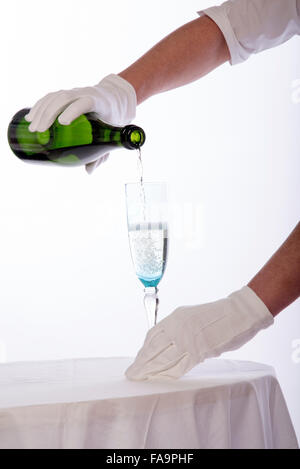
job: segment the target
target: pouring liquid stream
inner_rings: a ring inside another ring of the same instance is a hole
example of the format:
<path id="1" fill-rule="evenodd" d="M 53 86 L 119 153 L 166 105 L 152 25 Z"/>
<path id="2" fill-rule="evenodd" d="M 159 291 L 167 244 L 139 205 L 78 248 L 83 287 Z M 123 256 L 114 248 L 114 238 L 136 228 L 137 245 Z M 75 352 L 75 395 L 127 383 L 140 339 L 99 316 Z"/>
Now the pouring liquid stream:
<path id="1" fill-rule="evenodd" d="M 143 221 L 146 222 L 146 201 L 144 185 L 144 180 L 143 182 L 144 176 L 143 166 L 141 149 L 140 147 L 137 151 L 138 151 L 138 161 L 139 165 L 140 181 L 140 196 L 143 212 Z"/>

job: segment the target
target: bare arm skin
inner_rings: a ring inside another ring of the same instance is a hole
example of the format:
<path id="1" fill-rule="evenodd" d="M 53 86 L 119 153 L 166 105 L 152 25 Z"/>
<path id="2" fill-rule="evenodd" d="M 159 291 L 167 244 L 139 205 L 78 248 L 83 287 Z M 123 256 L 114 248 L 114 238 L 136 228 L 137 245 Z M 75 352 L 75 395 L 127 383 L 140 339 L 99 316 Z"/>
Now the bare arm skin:
<path id="1" fill-rule="evenodd" d="M 230 56 L 226 42 L 222 33 L 216 24 L 208 16 L 203 16 L 184 25 L 163 39 L 152 48 L 134 63 L 119 74 L 123 78 L 133 85 L 135 89 L 137 97 L 137 104 L 156 94 L 179 87 L 194 81 L 205 75 L 225 62 L 229 60 Z"/>
<path id="2" fill-rule="evenodd" d="M 300 296 L 300 221 L 286 240 L 259 272 L 255 276 L 247 285 L 255 292 L 268 308 L 274 317 Z"/>

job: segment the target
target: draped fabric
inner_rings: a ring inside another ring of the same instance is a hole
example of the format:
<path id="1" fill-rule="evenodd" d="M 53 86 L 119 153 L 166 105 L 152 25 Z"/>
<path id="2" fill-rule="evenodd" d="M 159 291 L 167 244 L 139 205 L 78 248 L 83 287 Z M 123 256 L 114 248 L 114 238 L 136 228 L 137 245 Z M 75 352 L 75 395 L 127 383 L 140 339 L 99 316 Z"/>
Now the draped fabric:
<path id="1" fill-rule="evenodd" d="M 125 378 L 124 372 L 133 360 L 129 358 L 96 358 L 41 362 L 0 364 L 0 449 L 140 449 L 144 448 L 155 449 L 166 448 L 170 449 L 267 448 L 297 448 L 297 441 L 285 401 L 273 369 L 263 364 L 216 359 L 207 361 L 197 366 L 178 381 L 131 382 Z"/>

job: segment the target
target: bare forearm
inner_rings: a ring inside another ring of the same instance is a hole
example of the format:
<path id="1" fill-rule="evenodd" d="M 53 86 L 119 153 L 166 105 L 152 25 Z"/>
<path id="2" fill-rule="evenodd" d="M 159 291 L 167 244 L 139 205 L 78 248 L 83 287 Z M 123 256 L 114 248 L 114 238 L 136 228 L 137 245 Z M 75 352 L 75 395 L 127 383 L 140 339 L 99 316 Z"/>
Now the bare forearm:
<path id="1" fill-rule="evenodd" d="M 268 308 L 271 313 L 275 316 L 300 296 L 300 221 L 287 239 L 264 266 L 249 283 L 248 286 L 258 295 Z"/>
<path id="2" fill-rule="evenodd" d="M 225 62 L 229 60 L 229 52 L 223 35 L 217 25 L 208 17 L 204 16 L 190 22 L 179 28 L 163 39 L 138 60 L 125 70 L 118 74 L 131 83 L 135 89 L 138 103 L 139 104 L 151 96 L 156 94 L 182 86 L 198 79 Z"/>

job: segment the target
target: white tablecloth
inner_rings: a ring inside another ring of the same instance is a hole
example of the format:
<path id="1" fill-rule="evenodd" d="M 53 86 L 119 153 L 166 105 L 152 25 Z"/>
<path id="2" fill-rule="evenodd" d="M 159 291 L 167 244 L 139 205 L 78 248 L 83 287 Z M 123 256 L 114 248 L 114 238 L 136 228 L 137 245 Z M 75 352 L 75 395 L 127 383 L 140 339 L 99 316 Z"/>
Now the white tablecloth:
<path id="1" fill-rule="evenodd" d="M 96 448 L 115 449 L 134 449 L 147 448 L 151 449 L 242 448 L 297 448 L 297 440 L 279 384 L 271 367 L 257 363 L 220 360 L 209 360 L 198 366 L 178 381 L 141 383 L 130 382 L 124 376 L 124 371 L 133 360 L 128 358 L 98 358 L 47 362 L 13 363 L 0 365 L 0 449 L 92 449 Z"/>

